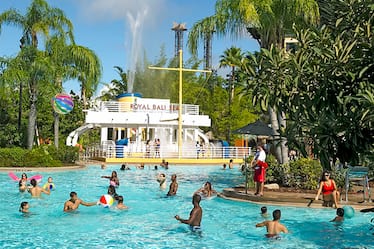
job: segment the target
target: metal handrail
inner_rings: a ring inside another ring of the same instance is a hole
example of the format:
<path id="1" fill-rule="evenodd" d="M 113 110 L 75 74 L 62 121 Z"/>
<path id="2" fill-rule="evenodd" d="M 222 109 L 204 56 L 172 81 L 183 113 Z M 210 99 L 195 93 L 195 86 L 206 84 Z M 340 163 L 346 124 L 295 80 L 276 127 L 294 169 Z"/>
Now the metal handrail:
<path id="1" fill-rule="evenodd" d="M 156 155 L 156 151 L 153 149 L 148 153 L 146 150 L 145 146 L 139 148 L 136 146 L 110 145 L 96 145 L 85 148 L 82 153 L 81 157 L 85 160 L 96 157 L 111 158 L 179 158 L 177 146 L 165 146 L 160 148 L 160 153 Z M 223 158 L 238 159 L 243 159 L 244 157 L 248 157 L 251 153 L 251 148 L 247 147 L 215 147 L 211 146 L 206 148 L 200 148 L 199 151 L 195 148 L 190 148 L 192 147 L 182 149 L 182 158 L 211 159 L 219 159 Z"/>

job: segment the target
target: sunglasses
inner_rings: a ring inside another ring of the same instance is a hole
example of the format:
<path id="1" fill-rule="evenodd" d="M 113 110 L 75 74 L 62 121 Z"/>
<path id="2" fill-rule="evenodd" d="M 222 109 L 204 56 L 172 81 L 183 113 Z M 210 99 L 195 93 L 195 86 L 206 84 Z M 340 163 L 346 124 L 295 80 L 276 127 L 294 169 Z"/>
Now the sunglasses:
<path id="1" fill-rule="evenodd" d="M 323 176 L 330 176 L 330 174 L 326 174 Z"/>

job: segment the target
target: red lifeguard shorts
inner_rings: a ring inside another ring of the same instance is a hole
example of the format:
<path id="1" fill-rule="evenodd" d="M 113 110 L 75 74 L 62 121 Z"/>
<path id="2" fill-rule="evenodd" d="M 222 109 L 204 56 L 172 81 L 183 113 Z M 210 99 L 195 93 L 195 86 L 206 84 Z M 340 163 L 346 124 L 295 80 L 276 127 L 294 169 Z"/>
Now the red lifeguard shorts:
<path id="1" fill-rule="evenodd" d="M 257 182 L 265 182 L 265 172 L 268 165 L 267 163 L 262 161 L 258 161 L 258 162 L 254 169 L 255 169 L 254 176 L 254 181 Z"/>

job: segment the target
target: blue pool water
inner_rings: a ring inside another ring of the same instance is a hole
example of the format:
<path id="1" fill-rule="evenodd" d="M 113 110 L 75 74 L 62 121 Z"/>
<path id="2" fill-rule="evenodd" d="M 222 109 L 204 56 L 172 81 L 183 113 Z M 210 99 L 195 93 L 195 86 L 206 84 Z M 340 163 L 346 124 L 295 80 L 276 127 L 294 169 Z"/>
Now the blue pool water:
<path id="1" fill-rule="evenodd" d="M 371 225 L 370 220 L 374 217 L 373 213 L 356 213 L 352 219 L 347 219 L 340 226 L 329 222 L 335 215 L 335 210 L 268 206 L 270 213 L 277 208 L 282 209 L 282 222 L 287 226 L 291 233 L 283 235 L 280 240 L 270 240 L 265 238 L 265 228 L 255 228 L 255 224 L 264 220 L 259 214 L 261 205 L 225 200 L 218 197 L 202 201 L 203 215 L 202 225 L 203 231 L 201 235 L 190 232 L 187 226 L 176 221 L 173 217 L 177 214 L 186 219 L 192 207 L 191 198 L 194 191 L 203 185 L 204 181 L 211 181 L 215 190 L 220 191 L 224 188 L 243 183 L 243 177 L 238 170 L 221 170 L 221 166 L 175 166 L 166 171 L 162 169 L 156 171 L 147 167 L 143 170 L 133 168 L 128 171 L 119 171 L 120 165 L 109 165 L 104 171 L 96 164 L 85 169 L 60 172 L 28 172 L 29 176 L 40 173 L 44 176 L 41 185 L 46 181 L 48 176 L 53 176 L 56 188 L 49 196 L 45 195 L 40 199 L 32 199 L 28 193 L 19 193 L 16 183 L 9 178 L 6 172 L 0 172 L 0 195 L 1 201 L 0 224 L 0 248 L 374 248 L 374 230 L 370 231 Z M 108 180 L 99 177 L 103 175 L 110 175 L 112 170 L 117 170 L 121 184 L 117 192 L 125 197 L 125 204 L 131 208 L 125 212 L 96 206 L 90 207 L 80 206 L 76 213 L 63 213 L 63 206 L 71 191 L 76 191 L 79 197 L 88 202 L 97 201 L 107 190 Z M 179 186 L 177 197 L 165 198 L 166 191 L 160 191 L 155 176 L 160 172 L 166 172 L 169 186 L 171 173 L 177 173 Z M 20 201 L 29 201 L 32 215 L 27 217 L 18 212 Z"/>

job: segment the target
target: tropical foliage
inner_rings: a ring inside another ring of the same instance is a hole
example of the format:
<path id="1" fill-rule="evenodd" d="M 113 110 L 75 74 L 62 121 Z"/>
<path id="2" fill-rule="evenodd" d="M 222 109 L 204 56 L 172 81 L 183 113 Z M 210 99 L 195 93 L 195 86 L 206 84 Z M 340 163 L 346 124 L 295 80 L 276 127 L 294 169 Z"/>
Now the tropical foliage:
<path id="1" fill-rule="evenodd" d="M 59 146 L 59 116 L 53 112 L 50 103 L 51 97 L 62 91 L 63 82 L 70 79 L 76 79 L 80 81 L 83 106 L 87 106 L 87 98 L 91 97 L 97 87 L 101 73 L 100 61 L 92 50 L 74 43 L 73 28 L 72 24 L 60 9 L 50 7 L 45 0 L 33 0 L 25 15 L 13 9 L 3 12 L 0 16 L 0 28 L 6 24 L 19 27 L 23 32 L 20 42 L 20 52 L 13 58 L 1 58 L 1 74 L 0 81 L 2 88 L 1 97 L 14 104 L 13 109 L 2 109 L 5 120 L 17 120 L 17 130 L 13 125 L 4 133 L 12 142 L 7 146 L 22 146 L 26 144 L 29 149 L 40 142 L 39 136 L 47 137 L 45 130 L 50 130 L 53 122 L 54 128 L 54 135 L 48 135 L 49 139 L 54 136 L 55 146 Z M 14 116 L 13 110 L 18 108 L 18 117 Z M 28 114 L 28 121 L 24 120 L 24 113 Z M 39 41 L 44 41 L 41 45 Z"/>
<path id="2" fill-rule="evenodd" d="M 242 0 L 217 0 L 215 7 L 215 14 L 196 23 L 192 28 L 189 34 L 188 43 L 189 48 L 192 53 L 196 53 L 198 44 L 202 41 L 207 33 L 212 32 L 218 36 L 230 36 L 234 38 L 246 36 L 249 32 L 253 38 L 257 40 L 262 48 L 269 48 L 272 46 L 282 48 L 285 36 L 291 32 L 292 27 L 295 23 L 308 24 L 306 23 L 316 24 L 319 18 L 318 3 L 314 0 L 298 0 L 286 1 L 278 0 L 264 1 Z M 272 127 L 276 138 L 279 142 L 276 147 L 276 155 L 279 162 L 284 163 L 288 163 L 288 149 L 286 145 L 287 141 L 284 137 L 280 136 L 280 129 L 286 129 L 285 114 L 271 105 L 267 105 L 268 110 Z"/>
<path id="3" fill-rule="evenodd" d="M 373 121 L 372 117 L 374 108 L 372 104 L 373 82 L 373 28 L 374 16 L 373 5 L 366 1 L 340 1 L 340 7 L 334 14 L 336 21 L 334 27 L 324 26 L 318 29 L 310 28 L 296 27 L 295 32 L 300 45 L 294 55 L 274 47 L 263 49 L 257 54 L 249 54 L 243 64 L 242 68 L 248 79 L 247 92 L 255 91 L 254 102 L 260 102 L 264 108 L 268 105 L 273 105 L 287 115 L 288 127 L 280 132 L 288 138 L 289 145 L 300 150 L 306 157 L 305 144 L 305 139 L 312 139 L 313 154 L 318 156 L 325 168 L 329 168 L 338 160 L 342 163 L 354 165 L 361 163 L 373 152 L 374 140 Z M 361 18 L 356 18 L 360 11 Z"/>

